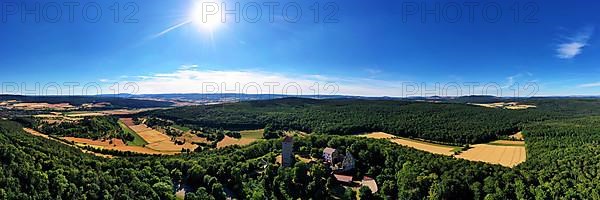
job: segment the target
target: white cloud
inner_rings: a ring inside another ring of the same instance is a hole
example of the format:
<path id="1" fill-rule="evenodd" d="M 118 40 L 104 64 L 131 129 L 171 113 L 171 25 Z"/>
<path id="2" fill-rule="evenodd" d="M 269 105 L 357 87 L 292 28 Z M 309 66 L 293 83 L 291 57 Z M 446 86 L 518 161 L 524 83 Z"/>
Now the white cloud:
<path id="1" fill-rule="evenodd" d="M 557 52 L 557 57 L 563 59 L 571 59 L 578 55 L 582 53 L 584 48 L 589 45 L 589 40 L 593 34 L 594 28 L 592 27 L 586 27 L 575 34 L 567 37 L 563 39 L 562 43 L 558 45 L 556 50 Z"/>
<path id="2" fill-rule="evenodd" d="M 374 76 L 379 74 L 382 73 L 382 70 L 371 68 L 367 68 L 363 70 L 366 72 L 371 76 Z"/>
<path id="3" fill-rule="evenodd" d="M 505 86 L 494 82 L 480 83 L 469 82 L 469 84 L 462 82 L 434 82 L 381 80 L 372 78 L 339 77 L 315 74 L 286 74 L 253 70 L 210 70 L 202 68 L 194 68 L 190 69 L 180 69 L 173 72 L 156 74 L 144 76 L 132 76 L 127 80 L 123 80 L 123 84 L 129 82 L 136 83 L 139 89 L 136 94 L 184 93 L 231 93 L 264 94 L 309 95 L 339 95 L 407 97 L 414 96 L 454 96 L 477 95 L 493 95 L 502 96 L 502 92 L 493 90 L 505 90 Z M 529 72 L 506 77 L 508 83 L 516 83 L 518 79 L 533 76 Z M 453 87 L 458 84 L 459 88 Z"/>
<path id="4" fill-rule="evenodd" d="M 181 67 L 180 69 L 170 73 L 155 74 L 147 76 L 130 76 L 130 80 L 123 80 L 122 83 L 133 82 L 137 84 L 139 88 L 138 94 L 179 93 L 237 93 L 260 94 L 317 95 L 329 95 L 333 94 L 342 95 L 381 96 L 387 95 L 390 96 L 402 96 L 403 81 L 390 81 L 362 78 L 341 78 L 329 76 L 309 74 L 310 75 L 286 74 L 258 71 L 211 70 L 199 69 L 195 67 Z"/>
<path id="5" fill-rule="evenodd" d="M 515 86 L 522 85 L 533 82 L 538 82 L 533 80 L 529 80 L 532 76 L 533 78 L 533 74 L 529 72 L 522 72 L 524 73 L 520 73 L 510 76 L 506 77 L 506 82 L 503 88 L 509 88 Z"/>
<path id="6" fill-rule="evenodd" d="M 181 65 L 179 69 L 184 70 L 189 70 L 198 68 L 198 65 Z"/>
<path id="7" fill-rule="evenodd" d="M 578 87 L 583 88 L 596 87 L 600 87 L 600 82 L 597 82 L 593 83 L 589 83 L 578 85 Z"/>

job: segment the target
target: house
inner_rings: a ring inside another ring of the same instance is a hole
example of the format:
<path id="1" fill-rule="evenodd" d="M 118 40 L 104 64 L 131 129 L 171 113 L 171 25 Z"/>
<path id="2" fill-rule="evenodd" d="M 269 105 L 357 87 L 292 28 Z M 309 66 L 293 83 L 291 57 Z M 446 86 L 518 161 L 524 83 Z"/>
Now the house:
<path id="1" fill-rule="evenodd" d="M 342 162 L 342 166 L 341 169 L 342 171 L 346 171 L 353 170 L 355 167 L 355 159 L 350 152 L 347 151 Z"/>
<path id="2" fill-rule="evenodd" d="M 338 151 L 336 149 L 327 147 L 323 151 L 323 159 L 324 159 L 326 163 L 333 163 L 334 161 L 338 156 Z"/>
<path id="3" fill-rule="evenodd" d="M 351 176 L 339 174 L 334 174 L 334 178 L 339 182 L 341 182 L 347 184 L 351 184 L 353 180 L 353 177 Z"/>
<path id="4" fill-rule="evenodd" d="M 293 145 L 294 142 L 292 137 L 288 136 L 286 136 L 282 143 L 282 167 L 290 167 L 292 166 L 294 162 Z"/>
<path id="5" fill-rule="evenodd" d="M 325 162 L 325 163 L 329 164 L 330 167 L 333 171 L 338 172 L 344 172 L 352 170 L 355 168 L 355 160 L 351 153 L 347 151 L 344 157 L 339 155 L 339 151 L 333 148 L 328 148 L 323 149 L 323 158 Z"/>

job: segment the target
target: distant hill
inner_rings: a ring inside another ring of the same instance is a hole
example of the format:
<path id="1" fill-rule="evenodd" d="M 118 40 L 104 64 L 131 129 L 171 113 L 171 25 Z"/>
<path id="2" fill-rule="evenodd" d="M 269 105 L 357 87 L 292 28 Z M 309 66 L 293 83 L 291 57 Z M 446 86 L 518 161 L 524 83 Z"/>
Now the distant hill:
<path id="1" fill-rule="evenodd" d="M 113 97 L 91 96 L 32 96 L 10 95 L 0 95 L 0 101 L 15 100 L 26 103 L 49 103 L 53 104 L 62 103 L 68 103 L 75 106 L 80 106 L 84 104 L 107 102 L 111 104 L 110 108 L 141 108 L 164 107 L 168 107 L 173 105 L 173 103 L 169 102 L 146 100 L 131 99 L 127 98 Z"/>
<path id="2" fill-rule="evenodd" d="M 355 99 L 378 100 L 395 100 L 418 101 L 440 102 L 455 103 L 490 103 L 503 102 L 522 101 L 534 99 L 536 100 L 543 99 L 563 99 L 586 98 L 599 98 L 600 96 L 567 96 L 545 97 L 501 97 L 486 95 L 478 95 L 455 97 L 443 97 L 439 96 L 421 97 L 390 97 L 386 96 L 376 97 L 354 96 L 350 95 L 293 95 L 271 94 L 246 94 L 234 93 L 212 94 L 189 93 L 181 94 L 139 94 L 135 95 L 131 94 L 119 94 L 118 97 L 125 98 L 152 99 L 171 101 L 207 102 L 232 101 L 242 101 L 265 100 L 288 98 L 295 98 L 324 99 Z"/>

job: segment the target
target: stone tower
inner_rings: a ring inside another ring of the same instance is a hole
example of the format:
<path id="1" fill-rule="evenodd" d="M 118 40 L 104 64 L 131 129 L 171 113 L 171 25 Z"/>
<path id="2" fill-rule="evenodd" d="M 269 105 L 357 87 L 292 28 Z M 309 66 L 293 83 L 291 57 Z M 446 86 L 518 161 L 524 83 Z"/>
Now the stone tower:
<path id="1" fill-rule="evenodd" d="M 282 143 L 282 167 L 290 167 L 292 166 L 294 162 L 293 145 L 294 142 L 292 137 L 288 136 L 286 136 Z"/>

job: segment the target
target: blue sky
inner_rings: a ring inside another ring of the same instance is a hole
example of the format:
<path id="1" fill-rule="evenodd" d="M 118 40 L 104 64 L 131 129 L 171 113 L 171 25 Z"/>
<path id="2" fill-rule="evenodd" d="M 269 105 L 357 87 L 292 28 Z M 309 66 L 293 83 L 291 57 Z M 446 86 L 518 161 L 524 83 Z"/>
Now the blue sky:
<path id="1" fill-rule="evenodd" d="M 5 85 L 25 83 L 30 88 L 37 82 L 43 86 L 52 83 L 78 82 L 82 85 L 93 82 L 101 85 L 105 94 L 111 84 L 133 82 L 138 85 L 137 93 L 222 92 L 236 87 L 234 83 L 241 83 L 237 91 L 253 93 L 248 84 L 280 83 L 273 93 L 281 93 L 290 82 L 300 86 L 303 94 L 315 93 L 315 83 L 320 94 L 332 93 L 373 96 L 452 95 L 457 93 L 441 89 L 456 84 L 461 85 L 462 95 L 470 94 L 464 84 L 478 83 L 472 94 L 482 93 L 487 85 L 497 86 L 503 93 L 491 92 L 486 94 L 514 96 L 514 84 L 520 84 L 520 97 L 532 91 L 523 89 L 523 85 L 534 82 L 537 86 L 536 95 L 600 95 L 600 40 L 598 36 L 600 1 L 483 1 L 472 7 L 474 15 L 469 17 L 469 1 L 324 1 L 320 0 L 278 1 L 280 5 L 274 9 L 273 22 L 269 20 L 269 11 L 262 1 L 232 0 L 218 1 L 219 10 L 224 5 L 232 9 L 237 1 L 240 5 L 239 14 L 242 19 L 237 23 L 232 15 L 225 18 L 225 23 L 219 23 L 210 18 L 206 21 L 217 25 L 213 27 L 201 22 L 202 1 L 183 0 L 173 1 L 146 0 L 142 1 L 80 1 L 80 5 L 74 8 L 73 23 L 69 20 L 65 1 L 34 1 L 6 0 L 0 11 L 0 65 L 2 69 L 3 94 L 7 92 Z M 88 7 L 87 18 L 82 15 L 85 6 L 99 4 L 102 15 L 97 23 L 85 21 L 96 16 Z M 23 15 L 23 5 L 32 10 L 36 2 L 40 3 L 40 23 L 35 21 L 36 14 Z M 291 2 L 300 7 L 302 14 L 297 21 L 292 20 L 296 15 L 292 6 L 285 13 L 282 7 Z M 61 18 L 54 23 L 50 18 L 56 16 L 54 2 L 61 6 Z M 114 11 L 110 6 L 119 3 L 118 23 L 114 22 Z M 208 91 L 205 86 L 214 83 L 227 87 Z M 138 7 L 130 23 L 124 23 L 125 17 Z M 319 5 L 318 23 L 315 20 L 314 3 Z M 18 5 L 15 12 L 6 11 L 6 5 Z M 421 14 L 433 9 L 437 4 L 440 9 L 429 11 L 424 22 Z M 255 23 L 249 22 L 259 12 L 262 17 Z M 407 86 L 419 86 L 420 91 L 408 90 Z M 251 5 L 260 5 L 262 11 L 258 12 Z M 457 9 L 461 11 L 461 17 L 454 19 Z M 494 12 L 497 7 L 501 12 L 500 16 Z M 332 83 L 335 91 L 328 90 Z M 324 19 L 332 13 L 331 20 Z M 264 86 L 259 91 L 267 93 Z"/>

